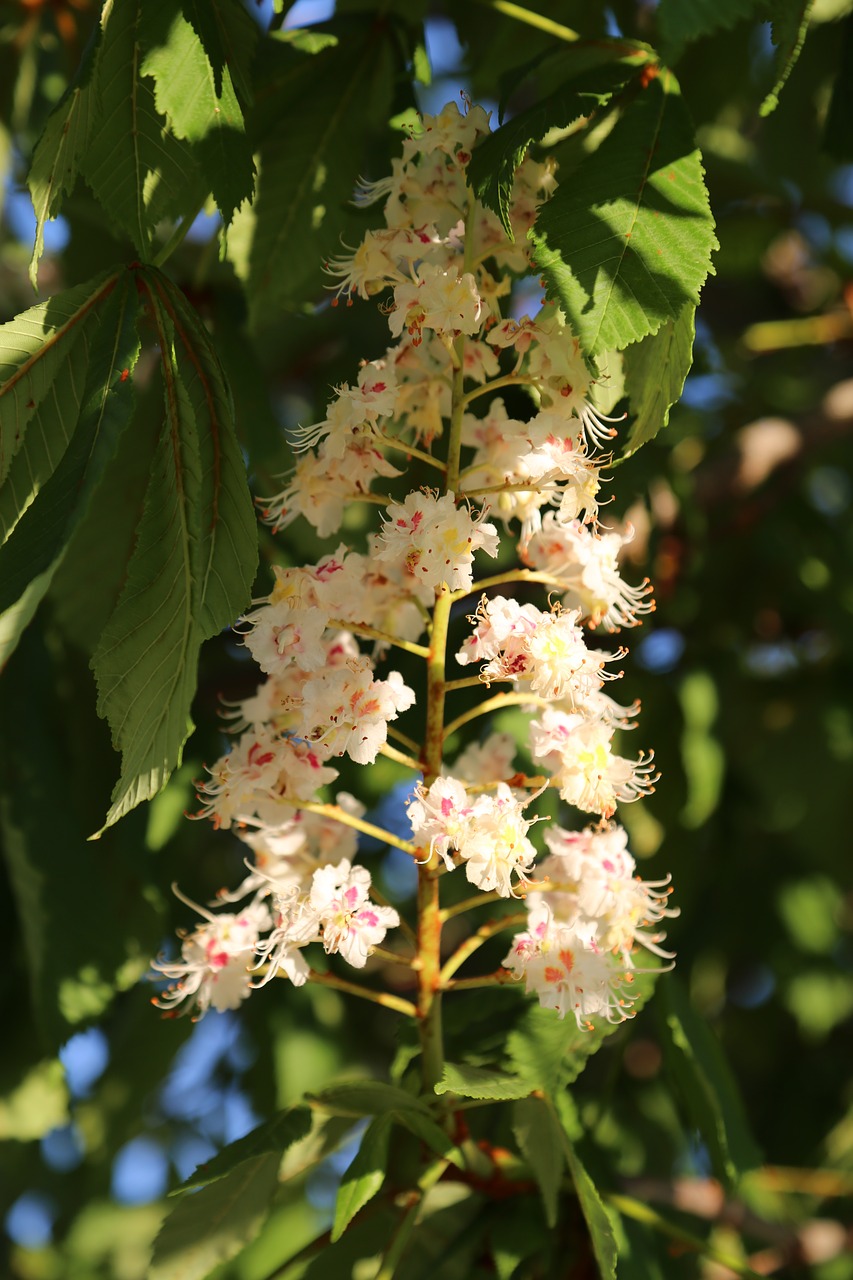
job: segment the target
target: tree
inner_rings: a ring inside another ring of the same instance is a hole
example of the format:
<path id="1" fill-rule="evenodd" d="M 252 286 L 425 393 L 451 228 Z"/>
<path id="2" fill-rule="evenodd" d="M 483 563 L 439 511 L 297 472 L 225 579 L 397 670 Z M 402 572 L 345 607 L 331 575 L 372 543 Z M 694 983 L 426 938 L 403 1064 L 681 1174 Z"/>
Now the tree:
<path id="1" fill-rule="evenodd" d="M 6 993 L 10 1045 L 0 1123 L 15 1201 L 8 1224 L 10 1274 L 153 1277 L 680 1275 L 699 1255 L 742 1275 L 813 1264 L 817 1275 L 844 1277 L 845 1216 L 830 1200 L 850 1190 L 847 1044 L 853 995 L 841 862 L 850 750 L 849 429 L 849 103 L 852 18 L 847 4 L 575 5 L 338 3 L 333 17 L 299 28 L 299 7 L 109 0 L 102 6 L 28 6 L 5 23 L 3 127 L 10 175 L 25 182 L 36 214 L 29 274 L 20 241 L 3 250 L 6 321 L 0 329 L 0 642 L 3 651 L 0 804 L 16 977 Z M 624 737 L 637 710 L 609 700 L 623 635 L 634 637 L 618 703 L 640 699 L 656 767 Z M 89 1047 L 110 1063 L 88 1090 L 74 1074 Z M 156 1005 L 205 1017 L 164 1022 L 146 1005 L 159 971 Z M 183 1180 L 177 1201 L 163 1201 L 169 1160 Z M 181 1097 L 181 1071 L 210 1092 Z M 22 196 L 9 186 L 7 222 L 13 227 Z"/>

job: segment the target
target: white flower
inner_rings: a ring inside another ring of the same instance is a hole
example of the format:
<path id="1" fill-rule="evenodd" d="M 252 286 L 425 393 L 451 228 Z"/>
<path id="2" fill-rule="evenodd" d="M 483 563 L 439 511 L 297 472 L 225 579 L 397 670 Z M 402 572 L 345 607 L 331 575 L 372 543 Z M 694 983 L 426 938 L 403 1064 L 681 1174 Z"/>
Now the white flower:
<path id="1" fill-rule="evenodd" d="M 303 720 L 301 735 L 319 745 L 326 756 L 348 754 L 357 764 L 373 763 L 380 748 L 387 740 L 387 723 L 414 704 L 415 694 L 404 683 L 400 672 L 392 671 L 385 680 L 374 680 L 372 662 L 366 656 L 344 662 L 340 667 L 326 669 L 305 684 L 301 709 Z"/>
<path id="2" fill-rule="evenodd" d="M 530 728 L 532 757 L 552 772 L 563 800 L 586 812 L 598 813 L 605 818 L 612 816 L 618 802 L 630 801 L 651 793 L 659 775 L 654 772 L 653 755 L 632 761 L 612 753 L 613 726 L 601 721 L 587 719 L 581 714 L 569 714 L 547 707 L 538 721 L 534 721 Z"/>
<path id="3" fill-rule="evenodd" d="M 531 605 L 519 605 L 516 601 L 500 597 L 482 600 L 475 616 L 478 625 L 456 656 L 461 665 L 484 658 L 489 659 L 481 668 L 481 678 L 487 683 L 498 678 L 528 683 L 532 691 L 544 698 L 566 700 L 574 706 L 599 691 L 603 680 L 617 678 L 617 673 L 605 672 L 604 664 L 624 656 L 624 652 L 611 653 L 588 649 L 583 632 L 578 625 L 579 611 L 545 613 Z"/>
<path id="4" fill-rule="evenodd" d="M 453 337 L 461 333 L 472 335 L 477 333 L 485 316 L 475 277 L 469 272 L 459 275 L 453 270 L 444 270 L 429 262 L 423 262 L 413 273 L 413 279 L 397 285 L 394 291 L 394 308 L 389 317 L 389 326 L 393 335 L 399 337 L 405 327 L 415 346 L 420 343 L 424 328 Z"/>
<path id="5" fill-rule="evenodd" d="M 466 505 L 458 507 L 451 492 L 439 497 L 428 491 L 410 493 L 402 504 L 393 502 L 387 509 L 387 519 L 378 540 L 377 557 L 404 567 L 407 574 L 423 587 L 438 589 L 444 581 L 451 590 L 470 588 L 473 582 L 473 553 L 480 548 L 492 557 L 497 554 L 498 538 L 496 528 L 484 520 L 482 512 L 474 516 Z"/>
<path id="6" fill-rule="evenodd" d="M 181 941 L 181 961 L 169 962 L 159 959 L 151 963 L 155 972 L 174 982 L 173 986 L 152 1001 L 157 1007 L 173 1013 L 181 1003 L 187 1002 L 185 1012 L 195 1009 L 199 1018 L 211 1007 L 219 1011 L 236 1009 L 251 992 L 250 967 L 254 958 L 260 932 L 270 924 L 267 908 L 261 903 L 253 902 L 239 912 L 214 915 L 186 899 L 206 920 Z"/>
<path id="7" fill-rule="evenodd" d="M 628 524 L 624 533 L 595 531 L 575 520 L 565 522 L 548 512 L 541 528 L 528 539 L 522 550 L 524 561 L 532 567 L 564 580 L 567 588 L 563 601 L 566 606 L 580 608 L 592 627 L 602 624 L 609 631 L 638 625 L 639 616 L 654 611 L 654 602 L 649 598 L 652 589 L 648 579 L 635 588 L 622 581 L 618 566 L 620 549 L 633 539 L 633 528 Z"/>
<path id="8" fill-rule="evenodd" d="M 505 898 L 512 895 L 512 878 L 515 874 L 524 883 L 536 855 L 535 849 L 526 835 L 533 821 L 524 818 L 522 804 L 506 783 L 499 782 L 494 794 L 483 794 L 476 799 L 470 821 L 457 849 L 465 863 L 467 880 L 486 892 L 494 891 Z"/>
<path id="9" fill-rule="evenodd" d="M 463 782 L 453 777 L 441 777 L 436 779 L 427 790 L 419 783 L 416 789 L 416 798 L 408 805 L 407 814 L 417 843 L 442 857 L 448 870 L 453 870 L 452 851 L 458 850 L 466 835 L 473 811 L 473 807 Z"/>
<path id="10" fill-rule="evenodd" d="M 536 992 L 542 1007 L 555 1009 L 562 1019 L 568 1012 L 575 1016 L 579 1029 L 591 1029 L 589 1018 L 599 1016 L 610 1022 L 621 1022 L 629 1015 L 630 997 L 625 993 L 632 977 L 612 954 L 600 948 L 593 929 L 556 922 L 547 904 L 543 905 L 530 912 L 528 931 L 516 936 L 511 949 L 503 963 L 518 978 L 524 978 L 527 992 Z"/>
<path id="11" fill-rule="evenodd" d="M 659 946 L 666 936 L 660 932 L 646 933 L 645 928 L 679 912 L 667 906 L 669 879 L 648 883 L 635 875 L 636 863 L 627 848 L 627 832 L 615 823 L 574 832 L 551 826 L 544 835 L 552 855 L 539 864 L 540 879 L 551 882 L 551 887 L 545 896 L 533 892 L 527 901 L 532 908 L 544 897 L 555 918 L 562 923 L 595 923 L 603 949 L 620 952 L 627 964 L 634 944 L 639 943 L 663 958 L 673 958 Z"/>
<path id="12" fill-rule="evenodd" d="M 314 873 L 310 895 L 310 904 L 322 927 L 323 944 L 327 953 L 339 953 L 354 967 L 360 968 L 364 966 L 372 948 L 382 942 L 388 929 L 399 925 L 399 915 L 393 908 L 376 905 L 369 900 L 370 874 L 365 868 L 358 866 L 352 867 L 346 859 L 336 865 L 319 869 Z"/>

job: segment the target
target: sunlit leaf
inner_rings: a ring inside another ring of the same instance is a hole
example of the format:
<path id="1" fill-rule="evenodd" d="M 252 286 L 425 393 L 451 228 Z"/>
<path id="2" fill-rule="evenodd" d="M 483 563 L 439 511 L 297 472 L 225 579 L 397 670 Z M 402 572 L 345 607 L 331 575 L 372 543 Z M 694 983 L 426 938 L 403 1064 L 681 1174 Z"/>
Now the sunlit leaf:
<path id="1" fill-rule="evenodd" d="M 773 18 L 771 25 L 771 37 L 776 50 L 774 62 L 775 82 L 761 105 L 760 114 L 766 116 L 773 112 L 778 104 L 780 94 L 786 83 L 801 52 L 808 29 L 809 15 L 815 0 L 776 0 L 772 8 Z"/>
<path id="2" fill-rule="evenodd" d="M 389 1142 L 393 1121 L 391 1115 L 386 1113 L 375 1118 L 365 1131 L 356 1154 L 351 1163 L 343 1175 L 336 1200 L 331 1240 L 335 1241 L 342 1235 L 355 1215 L 379 1192 L 385 1179 L 388 1159 Z"/>
<path id="3" fill-rule="evenodd" d="M 171 8 L 159 11 L 159 29 L 148 33 L 153 46 L 142 62 L 142 74 L 151 76 L 155 83 L 155 101 L 157 109 L 168 121 L 174 134 L 189 143 L 226 223 L 243 200 L 251 197 L 254 185 L 254 168 L 251 149 L 246 137 L 243 113 L 237 99 L 229 67 L 224 63 L 217 74 L 189 21 Z"/>
<path id="4" fill-rule="evenodd" d="M 520 112 L 477 145 L 468 172 L 470 185 L 480 201 L 499 215 L 509 238 L 514 239 L 509 215 L 515 170 L 522 162 L 531 143 L 541 140 L 552 128 L 566 127 L 607 101 L 618 88 L 638 70 L 637 64 L 608 63 L 570 78 L 532 107 Z"/>
<path id="5" fill-rule="evenodd" d="M 693 357 L 695 306 L 687 302 L 676 319 L 666 321 L 656 333 L 626 348 L 624 354 L 625 389 L 630 401 L 631 424 L 622 455 L 627 457 L 656 436 L 659 431 L 668 425 L 670 410 L 680 397 Z"/>
<path id="6" fill-rule="evenodd" d="M 141 40 L 142 0 L 108 0 L 101 14 L 102 36 L 94 65 L 91 88 L 100 128 L 92 130 L 80 169 L 104 209 L 130 238 L 143 258 L 149 257 L 152 231 L 161 218 L 193 214 L 205 195 L 189 148 L 166 129 L 166 123 L 156 110 L 152 83 L 140 73 L 145 51 Z"/>
<path id="7" fill-rule="evenodd" d="M 499 1100 L 524 1098 L 530 1093 L 530 1086 L 525 1082 L 503 1072 L 462 1064 L 447 1062 L 445 1066 L 442 1080 L 436 1085 L 435 1092 L 441 1094 L 450 1092 L 469 1098 Z"/>
<path id="8" fill-rule="evenodd" d="M 542 206 L 532 237 L 536 264 L 544 273 L 550 295 L 562 306 L 586 356 L 624 347 L 658 331 L 667 320 L 677 320 L 687 303 L 696 304 L 701 286 L 711 268 L 710 256 L 716 242 L 700 156 L 696 147 L 691 123 L 672 72 L 665 69 L 648 79 L 599 146 L 577 168 L 570 183 L 560 185 L 552 199 Z"/>

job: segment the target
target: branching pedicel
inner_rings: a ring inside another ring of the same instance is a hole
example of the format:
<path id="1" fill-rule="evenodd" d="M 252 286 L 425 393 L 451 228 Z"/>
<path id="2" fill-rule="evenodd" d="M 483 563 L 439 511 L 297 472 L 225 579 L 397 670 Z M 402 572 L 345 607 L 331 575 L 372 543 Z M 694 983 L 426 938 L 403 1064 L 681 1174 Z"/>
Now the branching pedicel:
<path id="1" fill-rule="evenodd" d="M 425 1090 L 431 1091 L 443 1068 L 439 999 L 472 946 L 441 962 L 441 923 L 477 900 L 441 912 L 442 877 L 458 868 L 485 895 L 526 898 L 529 925 L 514 940 L 500 973 L 476 981 L 496 983 L 512 974 L 562 1017 L 620 1020 L 629 1014 L 637 943 L 668 959 L 657 925 L 670 914 L 667 884 L 640 881 L 622 828 L 610 821 L 618 804 L 648 793 L 656 779 L 651 758 L 627 759 L 613 752 L 614 732 L 632 728 L 638 707 L 622 707 L 603 691 L 624 654 L 587 647 L 585 627 L 628 628 L 652 608 L 649 583 L 631 588 L 620 577 L 616 558 L 628 536 L 598 526 L 599 472 L 614 428 L 594 404 L 594 381 L 560 312 L 552 304 L 518 322 L 501 316 L 513 279 L 530 271 L 524 236 L 555 185 L 553 167 L 526 159 L 517 171 L 510 216 L 516 239 L 509 243 L 497 218 L 474 200 L 465 178 L 473 147 L 490 126 L 479 106 L 462 115 L 452 103 L 407 140 L 391 176 L 360 191 L 361 202 L 385 201 L 386 229 L 368 232 L 355 252 L 330 264 L 339 297 L 381 295 L 395 344 L 337 391 L 323 422 L 303 434 L 301 454 L 285 491 L 265 503 L 264 515 L 277 530 L 302 516 L 325 537 L 337 535 L 348 503 L 367 500 L 386 507 L 365 555 L 342 545 L 314 565 L 277 570 L 274 590 L 242 621 L 245 643 L 267 677 L 253 696 L 228 711 L 239 739 L 201 787 L 202 812 L 218 827 L 233 827 L 255 856 L 251 873 L 223 902 L 245 904 L 233 911 L 198 909 L 204 921 L 183 941 L 181 960 L 154 966 L 176 984 L 157 1000 L 162 1008 L 233 1009 L 255 988 L 283 975 L 299 986 L 312 976 L 304 950 L 317 941 L 358 969 L 401 919 L 395 908 L 372 899 L 370 873 L 354 863 L 358 830 L 376 832 L 358 801 L 345 793 L 324 804 L 320 792 L 339 776 L 331 761 L 343 755 L 367 766 L 382 752 L 424 773 L 408 811 L 413 840 L 378 833 L 417 860 L 419 882 L 416 948 L 417 1004 L 325 975 L 314 975 L 420 1020 Z M 495 733 L 447 766 L 443 743 L 463 723 L 512 703 L 531 707 L 530 753 L 542 777 L 517 774 L 510 739 Z M 393 730 L 407 752 L 388 744 L 389 725 L 414 706 L 416 694 L 388 664 L 397 646 L 425 661 L 426 734 L 423 746 Z M 599 822 L 578 833 L 551 826 L 543 835 L 550 855 L 538 863 L 530 837 L 536 799 L 548 787 Z M 446 669 L 451 606 L 469 598 L 472 629 L 454 657 L 480 676 L 450 681 Z M 433 482 L 395 502 L 370 488 L 377 478 L 399 476 L 407 455 Z M 484 558 L 498 555 L 495 519 L 517 540 L 519 567 L 474 581 Z M 453 694 L 480 681 L 487 687 L 510 682 L 513 693 L 489 692 L 476 708 L 452 718 Z M 510 418 L 496 390 L 523 386 L 533 411 L 526 422 Z M 540 584 L 542 608 L 491 592 L 513 582 Z"/>

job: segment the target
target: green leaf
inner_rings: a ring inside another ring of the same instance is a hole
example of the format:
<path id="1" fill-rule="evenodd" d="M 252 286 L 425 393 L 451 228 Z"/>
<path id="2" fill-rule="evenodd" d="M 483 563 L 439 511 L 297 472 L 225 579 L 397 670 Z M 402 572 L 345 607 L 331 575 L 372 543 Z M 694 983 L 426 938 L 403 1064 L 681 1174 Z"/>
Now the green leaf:
<path id="1" fill-rule="evenodd" d="M 458 1064 L 447 1062 L 445 1066 L 442 1080 L 435 1086 L 435 1093 L 440 1094 L 451 1092 L 463 1097 L 494 1100 L 520 1099 L 526 1097 L 531 1091 L 530 1086 L 524 1081 L 496 1070 L 491 1070 L 465 1064 Z"/>
<path id="2" fill-rule="evenodd" d="M 602 1280 L 616 1280 L 617 1249 L 611 1212 L 602 1200 L 592 1180 L 580 1159 L 564 1125 L 562 1129 L 564 1151 L 583 1215 L 586 1221 L 594 1254 Z"/>
<path id="3" fill-rule="evenodd" d="M 622 1024 L 596 1020 L 592 1030 L 581 1030 L 573 1017 L 559 1018 L 553 1010 L 544 1009 L 537 1004 L 529 1006 L 507 1040 L 507 1053 L 514 1072 L 527 1083 L 529 1091 L 538 1090 L 553 1094 L 576 1080 L 586 1066 L 588 1060 Z M 632 989 L 633 1010 L 639 1012 L 654 990 L 656 972 L 636 975 Z"/>
<path id="4" fill-rule="evenodd" d="M 323 263 L 341 250 L 341 239 L 359 239 L 366 225 L 363 214 L 356 219 L 351 204 L 357 183 L 364 170 L 366 148 L 372 133 L 387 132 L 393 74 L 392 52 L 384 26 L 371 23 L 362 36 L 310 56 L 279 44 L 273 47 L 275 67 L 264 106 L 272 127 L 260 143 L 257 197 L 251 209 L 244 205 L 235 217 L 227 251 L 239 277 L 247 283 L 251 325 L 256 328 L 282 309 L 304 304 L 313 292 L 323 290 Z"/>
<path id="5" fill-rule="evenodd" d="M 99 691 L 98 712 L 110 722 L 114 744 L 122 753 L 122 768 L 105 825 L 110 825 L 139 803 L 159 792 L 178 763 L 192 726 L 189 718 L 201 642 L 233 623 L 249 599 L 257 561 L 257 532 L 242 457 L 235 434 L 230 394 L 208 333 L 176 287 L 153 268 L 138 272 L 139 287 L 157 333 L 165 397 L 165 417 L 126 583 L 92 660 Z"/>
<path id="6" fill-rule="evenodd" d="M 130 238 L 144 260 L 150 256 L 152 230 L 162 218 L 194 215 L 206 193 L 189 148 L 166 129 L 165 122 L 156 110 L 152 85 L 140 74 L 144 51 L 139 30 L 143 0 L 107 0 L 101 15 L 102 36 L 92 77 L 93 108 L 101 127 L 92 130 L 79 168 L 104 210 Z"/>
<path id="7" fill-rule="evenodd" d="M 393 1120 L 392 1116 L 386 1113 L 375 1118 L 365 1131 L 358 1151 L 343 1176 L 336 1200 L 334 1218 L 331 1234 L 331 1242 L 338 1240 L 354 1217 L 380 1190 L 384 1182 L 387 1168 L 389 1141 Z"/>
<path id="8" fill-rule="evenodd" d="M 763 17 L 765 7 L 764 0 L 660 0 L 657 11 L 657 18 L 662 40 L 662 46 L 673 58 L 677 56 L 685 44 L 721 29 L 728 29 L 745 20 Z"/>
<path id="9" fill-rule="evenodd" d="M 627 348 L 624 355 L 625 385 L 633 418 L 622 456 L 629 457 L 668 425 L 670 410 L 680 397 L 692 360 L 695 331 L 695 306 L 687 302 L 675 320 L 667 320 L 656 333 Z"/>
<path id="10" fill-rule="evenodd" d="M 561 304 L 587 358 L 612 349 L 619 350 L 657 331 L 669 319 L 676 320 L 688 302 L 696 303 L 703 283 L 711 267 L 710 256 L 716 244 L 702 166 L 691 123 L 673 75 L 664 68 L 642 88 L 595 152 L 589 155 L 541 209 L 532 235 L 535 263 L 545 274 L 550 294 Z"/>
<path id="11" fill-rule="evenodd" d="M 221 67 L 218 77 L 194 28 L 170 3 L 161 3 L 157 10 L 157 28 L 153 24 L 153 10 L 146 26 L 146 36 L 154 46 L 142 62 L 142 74 L 151 76 L 155 83 L 155 103 L 158 111 L 166 117 L 174 134 L 188 142 L 227 225 L 237 207 L 253 193 L 255 172 L 251 149 L 245 134 L 245 125 L 228 66 Z"/>
<path id="12" fill-rule="evenodd" d="M 521 1153 L 530 1166 L 539 1185 L 543 1201 L 547 1223 L 552 1228 L 556 1227 L 559 1190 L 565 1165 L 562 1131 L 554 1113 L 543 1098 L 530 1097 L 515 1102 L 512 1109 L 512 1128 Z"/>
<path id="13" fill-rule="evenodd" d="M 346 1115 L 354 1117 L 377 1116 L 393 1111 L 403 1113 L 409 1111 L 422 1113 L 429 1117 L 430 1113 L 426 1104 L 401 1088 L 378 1081 L 366 1080 L 355 1080 L 341 1084 L 333 1085 L 316 1094 L 307 1095 L 307 1100 L 324 1110 L 336 1115 Z"/>
<path id="14" fill-rule="evenodd" d="M 771 28 L 772 42 L 777 47 L 774 62 L 775 82 L 760 107 L 760 116 L 767 116 L 773 112 L 778 104 L 779 96 L 799 56 L 806 38 L 810 13 L 814 0 L 775 0 Z"/>
<path id="15" fill-rule="evenodd" d="M 574 1102 L 570 1094 L 564 1091 L 552 1099 L 546 1099 L 546 1104 L 560 1130 L 562 1146 L 581 1209 L 587 1224 L 593 1251 L 602 1280 L 615 1280 L 618 1251 L 616 1237 L 619 1221 L 613 1210 L 603 1202 L 589 1174 L 577 1153 L 576 1144 L 582 1139 L 584 1130 Z"/>
<path id="16" fill-rule="evenodd" d="M 147 1274 L 150 1280 L 204 1280 L 214 1268 L 236 1256 L 257 1234 L 268 1213 L 278 1181 L 280 1154 L 268 1151 L 243 1161 L 222 1178 L 192 1195 L 183 1197 L 167 1217 L 155 1241 L 151 1267 Z"/>
<path id="17" fill-rule="evenodd" d="M 662 987 L 659 1006 L 664 1037 L 663 1043 L 665 1060 L 686 1106 L 693 1125 L 698 1128 L 707 1144 L 716 1173 L 730 1187 L 736 1184 L 741 1174 L 759 1164 L 762 1158 L 749 1130 L 738 1091 L 720 1046 L 708 1024 L 696 1013 L 678 979 L 670 974 Z"/>
<path id="18" fill-rule="evenodd" d="M 119 272 L 64 292 L 20 315 L 0 329 L 0 587 L 0 664 L 7 659 L 50 585 L 71 534 L 83 518 L 132 408 L 132 387 L 128 376 L 135 363 L 139 345 L 134 332 L 135 292 L 126 272 Z"/>
<path id="19" fill-rule="evenodd" d="M 140 346 L 136 331 L 136 291 L 129 273 L 123 272 L 112 291 L 85 323 L 81 343 L 75 350 L 74 368 L 68 380 L 82 389 L 74 432 L 54 471 L 47 478 L 0 550 L 0 616 L 10 610 L 31 586 L 36 577 L 44 593 L 63 557 L 71 535 L 85 518 L 93 495 L 115 452 L 119 436 L 130 421 L 134 401 L 130 374 L 135 366 Z"/>
<path id="20" fill-rule="evenodd" d="M 479 201 L 498 214 L 510 240 L 514 238 L 509 216 L 515 170 L 522 162 L 531 143 L 538 141 L 553 128 L 567 127 L 581 116 L 588 114 L 598 105 L 605 103 L 638 69 L 635 61 L 633 65 L 612 63 L 589 70 L 566 81 L 534 106 L 520 112 L 500 128 L 482 140 L 475 149 L 468 171 L 469 182 Z"/>
<path id="21" fill-rule="evenodd" d="M 45 479 L 53 472 L 75 429 L 83 388 L 73 376 L 73 366 L 70 358 L 90 313 L 104 302 L 114 288 L 118 275 L 115 272 L 58 294 L 0 326 L 0 512 L 0 539 L 5 539 Z"/>
<path id="22" fill-rule="evenodd" d="M 258 25 L 252 19 L 242 0 L 182 0 L 183 15 L 195 30 L 213 71 L 215 92 L 221 97 L 224 74 L 227 70 L 239 98 L 245 106 L 251 99 L 251 66 L 259 33 Z"/>
<path id="23" fill-rule="evenodd" d="M 174 1194 L 209 1185 L 230 1174 L 233 1169 L 245 1160 L 269 1153 L 277 1154 L 279 1158 L 294 1144 L 306 1136 L 311 1128 L 312 1117 L 309 1108 L 297 1107 L 280 1112 L 271 1119 L 263 1123 L 241 1138 L 227 1145 L 213 1157 L 195 1170 Z"/>
<path id="24" fill-rule="evenodd" d="M 33 251 L 29 268 L 29 275 L 33 288 L 37 288 L 38 264 L 44 249 L 43 235 L 45 222 L 56 217 L 61 208 L 64 195 L 70 195 L 76 183 L 81 160 L 86 152 L 93 124 L 93 95 L 89 83 L 94 62 L 95 41 L 100 29 L 96 27 L 75 80 L 48 118 L 45 128 L 35 146 L 27 179 L 36 218 L 36 228 Z"/>

